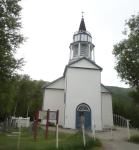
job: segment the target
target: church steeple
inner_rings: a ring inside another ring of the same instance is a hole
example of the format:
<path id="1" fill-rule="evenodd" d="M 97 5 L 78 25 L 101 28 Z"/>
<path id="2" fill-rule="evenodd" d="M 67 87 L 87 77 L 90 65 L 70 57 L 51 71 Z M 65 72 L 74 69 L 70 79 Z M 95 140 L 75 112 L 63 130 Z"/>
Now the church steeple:
<path id="1" fill-rule="evenodd" d="M 81 22 L 79 28 L 79 30 L 74 33 L 73 37 L 73 41 L 70 45 L 70 52 L 69 63 L 70 63 L 83 57 L 87 57 L 86 58 L 91 60 L 95 62 L 94 52 L 94 48 L 95 46 L 96 45 L 92 44 L 92 38 L 91 34 L 87 31 L 86 30 L 85 24 L 83 16 L 82 17 Z M 92 57 L 92 51 L 93 53 L 93 60 Z"/>
<path id="2" fill-rule="evenodd" d="M 85 23 L 84 22 L 84 18 L 82 18 L 81 21 L 79 29 L 79 31 L 86 31 Z"/>

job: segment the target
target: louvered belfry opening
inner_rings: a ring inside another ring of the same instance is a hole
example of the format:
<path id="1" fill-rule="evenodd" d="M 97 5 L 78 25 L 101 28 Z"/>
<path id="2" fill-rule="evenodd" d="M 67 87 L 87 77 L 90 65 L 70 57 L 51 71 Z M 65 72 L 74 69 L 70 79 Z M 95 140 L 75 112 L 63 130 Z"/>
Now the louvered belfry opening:
<path id="1" fill-rule="evenodd" d="M 88 57 L 89 48 L 87 44 L 81 44 L 80 51 L 81 51 L 80 54 L 81 56 L 85 56 Z"/>
<path id="2" fill-rule="evenodd" d="M 76 57 L 78 57 L 78 45 L 74 45 L 73 50 L 73 58 Z"/>

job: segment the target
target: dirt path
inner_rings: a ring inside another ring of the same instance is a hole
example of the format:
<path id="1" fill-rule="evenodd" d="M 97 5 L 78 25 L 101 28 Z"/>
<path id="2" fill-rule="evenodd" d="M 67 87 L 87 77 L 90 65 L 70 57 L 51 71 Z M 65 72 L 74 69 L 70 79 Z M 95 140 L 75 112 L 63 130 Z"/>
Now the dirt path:
<path id="1" fill-rule="evenodd" d="M 129 143 L 131 142 L 120 140 L 109 141 L 107 140 L 101 140 L 101 141 L 103 145 L 105 150 L 139 150 L 139 144 Z"/>
<path id="2" fill-rule="evenodd" d="M 115 131 L 110 132 L 106 131 L 108 132 L 96 132 L 96 137 L 100 139 L 103 145 L 105 150 L 139 150 L 139 144 L 135 144 L 130 142 L 128 142 L 127 135 L 127 129 L 119 128 Z M 130 130 L 130 135 L 133 136 L 131 135 L 135 135 L 139 134 L 139 131 L 134 130 Z"/>

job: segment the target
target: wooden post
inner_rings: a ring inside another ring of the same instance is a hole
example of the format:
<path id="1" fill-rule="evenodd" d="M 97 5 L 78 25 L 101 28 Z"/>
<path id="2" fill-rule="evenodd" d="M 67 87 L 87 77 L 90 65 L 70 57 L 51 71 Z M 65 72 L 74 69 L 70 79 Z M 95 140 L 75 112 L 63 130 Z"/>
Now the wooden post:
<path id="1" fill-rule="evenodd" d="M 35 128 L 34 134 L 34 138 L 35 140 L 37 136 L 37 132 L 38 120 L 39 112 L 39 108 L 37 108 L 36 115 Z"/>
<path id="2" fill-rule="evenodd" d="M 95 142 L 95 122 L 93 120 L 92 129 L 93 131 L 92 134 Z"/>
<path id="3" fill-rule="evenodd" d="M 127 135 L 129 141 L 130 139 L 130 135 L 129 122 L 130 120 L 127 119 Z"/>
<path id="4" fill-rule="evenodd" d="M 58 119 L 59 117 L 59 110 L 57 110 L 56 119 L 56 129 L 55 136 L 57 132 Z"/>
<path id="5" fill-rule="evenodd" d="M 117 125 L 117 115 L 115 115 L 115 124 L 113 125 Z"/>
<path id="6" fill-rule="evenodd" d="M 49 114 L 50 110 L 48 108 L 47 112 L 47 116 L 46 127 L 46 131 L 45 138 L 49 137 L 48 136 L 48 132 L 49 120 Z"/>
<path id="7" fill-rule="evenodd" d="M 58 148 L 58 123 L 56 126 L 56 148 Z"/>
<path id="8" fill-rule="evenodd" d="M 56 122 L 56 124 L 58 124 L 59 112 L 59 110 L 57 110 Z"/>
<path id="9" fill-rule="evenodd" d="M 84 147 L 85 145 L 85 136 L 84 129 L 84 125 L 82 125 L 83 137 Z"/>
<path id="10" fill-rule="evenodd" d="M 112 129 L 112 125 L 111 127 L 111 141 L 113 140 L 113 136 Z"/>

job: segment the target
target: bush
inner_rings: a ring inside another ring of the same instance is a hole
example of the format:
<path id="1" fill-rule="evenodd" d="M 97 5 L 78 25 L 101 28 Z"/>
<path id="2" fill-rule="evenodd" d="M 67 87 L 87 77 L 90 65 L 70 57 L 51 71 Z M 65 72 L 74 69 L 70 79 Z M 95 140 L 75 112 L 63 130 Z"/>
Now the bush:
<path id="1" fill-rule="evenodd" d="M 62 143 L 59 143 L 59 147 L 58 150 L 66 150 L 64 149 L 69 150 L 87 150 L 91 148 L 97 147 L 101 147 L 101 142 L 97 139 L 95 139 L 95 140 L 87 135 L 85 135 L 86 139 L 86 144 L 84 147 L 83 140 L 83 136 L 81 132 L 77 132 L 76 134 L 72 135 L 68 138 L 66 139 L 68 140 Z"/>
<path id="2" fill-rule="evenodd" d="M 130 141 L 137 143 L 139 143 L 139 135 L 135 135 L 130 137 Z"/>

